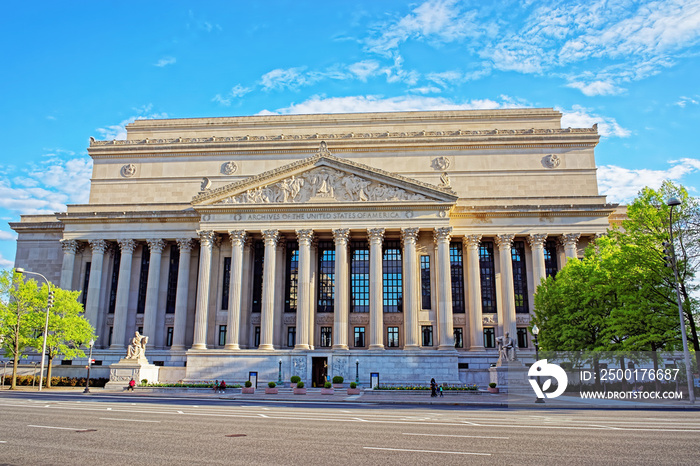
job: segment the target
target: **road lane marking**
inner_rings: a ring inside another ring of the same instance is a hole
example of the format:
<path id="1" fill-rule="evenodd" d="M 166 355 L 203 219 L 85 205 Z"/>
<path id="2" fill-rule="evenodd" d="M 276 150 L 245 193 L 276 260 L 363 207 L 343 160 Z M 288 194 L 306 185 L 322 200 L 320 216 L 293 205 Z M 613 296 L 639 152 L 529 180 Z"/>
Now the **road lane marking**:
<path id="1" fill-rule="evenodd" d="M 134 422 L 140 422 L 155 423 L 159 423 L 162 421 L 152 420 L 145 420 L 129 419 L 109 418 L 98 418 L 101 420 L 125 421 Z"/>
<path id="2" fill-rule="evenodd" d="M 463 423 L 474 426 L 479 426 L 479 424 L 473 422 L 467 421 L 462 421 Z"/>
<path id="3" fill-rule="evenodd" d="M 415 452 L 431 453 L 440 454 L 450 454 L 469 455 L 488 456 L 492 456 L 492 454 L 488 453 L 464 452 L 446 451 L 423 450 L 417 449 L 404 449 L 392 448 L 372 447 L 368 447 L 364 446 L 363 449 L 377 450 L 392 451 Z"/>
<path id="4" fill-rule="evenodd" d="M 184 412 L 182 411 L 177 411 L 178 414 L 184 414 Z"/>
<path id="5" fill-rule="evenodd" d="M 506 440 L 511 438 L 507 437 L 487 436 L 460 435 L 442 434 L 414 433 L 402 433 L 402 435 L 422 436 L 439 437 L 445 437 L 468 438 L 491 439 L 502 439 Z"/>
<path id="6" fill-rule="evenodd" d="M 264 414 L 258 414 L 259 417 L 268 418 L 270 417 Z"/>
<path id="7" fill-rule="evenodd" d="M 30 425 L 28 425 L 28 427 L 41 428 L 53 429 L 66 430 L 70 430 L 77 431 L 82 430 L 84 429 L 76 428 L 61 427 L 51 426 L 50 426 Z"/>

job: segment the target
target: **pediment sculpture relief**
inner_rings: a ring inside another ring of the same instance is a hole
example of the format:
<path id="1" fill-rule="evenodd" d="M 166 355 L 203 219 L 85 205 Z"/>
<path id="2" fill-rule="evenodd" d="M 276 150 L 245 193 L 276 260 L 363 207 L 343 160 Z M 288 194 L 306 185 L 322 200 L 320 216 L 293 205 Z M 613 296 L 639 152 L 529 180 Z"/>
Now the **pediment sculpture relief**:
<path id="1" fill-rule="evenodd" d="M 386 185 L 381 183 L 327 167 L 317 167 L 298 176 L 292 176 L 272 184 L 251 189 L 223 200 L 219 204 L 254 204 L 277 203 L 303 203 L 312 200 L 334 200 L 342 202 L 423 200 L 427 199 L 424 195 L 407 191 L 401 188 Z"/>

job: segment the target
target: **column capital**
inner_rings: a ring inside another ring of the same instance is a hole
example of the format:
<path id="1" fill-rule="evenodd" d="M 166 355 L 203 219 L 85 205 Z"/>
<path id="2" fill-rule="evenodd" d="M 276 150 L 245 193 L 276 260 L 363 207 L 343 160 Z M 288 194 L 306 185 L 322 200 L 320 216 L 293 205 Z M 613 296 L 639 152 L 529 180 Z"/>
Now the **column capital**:
<path id="1" fill-rule="evenodd" d="M 68 240 L 64 239 L 60 241 L 64 254 L 76 254 L 79 248 L 79 244 L 78 241 L 74 240 Z"/>
<path id="2" fill-rule="evenodd" d="M 296 230 L 297 237 L 300 245 L 310 246 L 311 242 L 313 238 L 313 230 L 311 229 L 298 229 L 300 230 Z"/>
<path id="3" fill-rule="evenodd" d="M 133 253 L 134 250 L 136 246 L 136 242 L 134 240 L 130 239 L 120 239 L 122 240 L 118 240 L 118 243 L 122 253 Z"/>
<path id="4" fill-rule="evenodd" d="M 228 232 L 232 246 L 234 247 L 238 246 L 242 247 L 245 243 L 247 235 L 246 230 L 229 230 Z"/>
<path id="5" fill-rule="evenodd" d="M 347 244 L 349 238 L 350 230 L 348 229 L 336 229 L 332 230 L 334 241 L 336 245 L 343 246 Z"/>
<path id="6" fill-rule="evenodd" d="M 90 246 L 92 249 L 93 253 L 95 253 L 104 254 L 108 247 L 107 241 L 99 239 L 101 240 L 93 240 L 89 241 Z"/>
<path id="7" fill-rule="evenodd" d="M 436 244 L 440 242 L 449 242 L 451 238 L 452 227 L 435 227 L 434 230 L 434 241 Z"/>
<path id="8" fill-rule="evenodd" d="M 180 238 L 176 240 L 177 245 L 180 252 L 189 252 L 193 249 L 194 245 L 194 241 L 192 239 L 188 238 Z"/>
<path id="9" fill-rule="evenodd" d="M 262 233 L 265 246 L 276 246 L 277 242 L 279 239 L 279 230 L 263 230 Z"/>
<path id="10" fill-rule="evenodd" d="M 462 241 L 464 246 L 468 246 L 467 247 L 472 249 L 476 249 L 479 247 L 482 237 L 483 236 L 478 234 L 474 234 L 472 235 L 468 235 L 463 237 Z"/>
<path id="11" fill-rule="evenodd" d="M 370 243 L 381 244 L 383 240 L 384 236 L 385 230 L 384 228 L 368 228 L 367 230 L 368 238 Z"/>
<path id="12" fill-rule="evenodd" d="M 508 249 L 512 248 L 512 244 L 515 236 L 514 234 L 505 234 L 501 235 L 497 235 L 495 239 L 496 244 L 499 249 Z"/>
<path id="13" fill-rule="evenodd" d="M 216 235 L 214 231 L 208 230 L 198 230 L 197 233 L 200 239 L 200 246 L 210 248 L 213 246 L 215 239 Z"/>
<path id="14" fill-rule="evenodd" d="M 543 247 L 544 243 L 547 238 L 548 234 L 530 234 L 527 238 L 527 240 L 531 249 L 533 249 L 537 247 Z"/>
<path id="15" fill-rule="evenodd" d="M 415 244 L 418 238 L 419 233 L 420 229 L 417 227 L 413 227 L 409 228 L 401 228 L 401 236 L 402 242 Z"/>
<path id="16" fill-rule="evenodd" d="M 566 234 L 563 234 L 560 239 L 561 242 L 563 246 L 565 246 L 576 247 L 579 239 L 581 235 L 578 233 L 570 233 Z"/>
<path id="17" fill-rule="evenodd" d="M 164 240 L 160 239 L 155 239 L 151 238 L 153 239 L 147 239 L 146 241 L 148 245 L 149 249 L 151 253 L 161 253 L 164 249 L 166 244 Z"/>

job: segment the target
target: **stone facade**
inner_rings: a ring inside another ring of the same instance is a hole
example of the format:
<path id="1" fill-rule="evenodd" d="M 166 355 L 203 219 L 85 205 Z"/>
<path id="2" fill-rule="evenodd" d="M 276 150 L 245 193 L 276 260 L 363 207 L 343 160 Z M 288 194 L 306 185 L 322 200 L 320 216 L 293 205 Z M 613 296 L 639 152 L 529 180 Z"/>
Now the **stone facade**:
<path id="1" fill-rule="evenodd" d="M 39 271 L 61 287 L 82 291 L 87 315 L 100 335 L 94 355 L 108 365 L 122 358 L 128 335 L 139 329 L 150 337 L 149 360 L 170 368 L 185 366 L 185 379 L 243 381 L 254 371 L 261 382 L 297 374 L 311 383 L 333 374 L 368 384 L 370 373 L 379 373 L 381 383 L 451 382 L 488 383 L 488 368 L 498 357 L 492 341 L 507 332 L 520 338 L 519 357 L 532 358 L 533 348 L 527 331 L 536 285 L 606 230 L 617 209 L 598 194 L 594 150 L 599 138 L 596 128 L 560 128 L 561 114 L 551 109 L 275 116 L 137 121 L 127 126 L 127 140 L 91 141 L 88 151 L 94 163 L 89 202 L 50 216 L 26 216 L 10 226 L 19 233 L 16 266 Z"/>

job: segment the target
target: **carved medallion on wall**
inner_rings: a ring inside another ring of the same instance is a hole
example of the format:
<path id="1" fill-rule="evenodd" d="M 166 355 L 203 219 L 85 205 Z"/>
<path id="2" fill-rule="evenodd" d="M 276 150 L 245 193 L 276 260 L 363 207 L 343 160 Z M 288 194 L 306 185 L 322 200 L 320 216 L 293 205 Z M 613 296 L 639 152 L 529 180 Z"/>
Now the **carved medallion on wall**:
<path id="1" fill-rule="evenodd" d="M 236 163 L 232 161 L 228 161 L 228 162 L 223 163 L 221 167 L 221 173 L 225 175 L 232 175 L 237 171 L 238 167 Z"/>
<path id="2" fill-rule="evenodd" d="M 121 175 L 124 177 L 133 177 L 136 173 L 136 165 L 134 164 L 127 164 L 121 167 Z"/>
<path id="3" fill-rule="evenodd" d="M 561 162 L 561 160 L 559 156 L 555 154 L 551 154 L 542 158 L 542 162 L 543 166 L 550 169 L 555 168 L 559 166 Z"/>
<path id="4" fill-rule="evenodd" d="M 451 162 L 447 157 L 441 156 L 433 159 L 431 165 L 433 169 L 443 171 L 450 167 Z"/>

